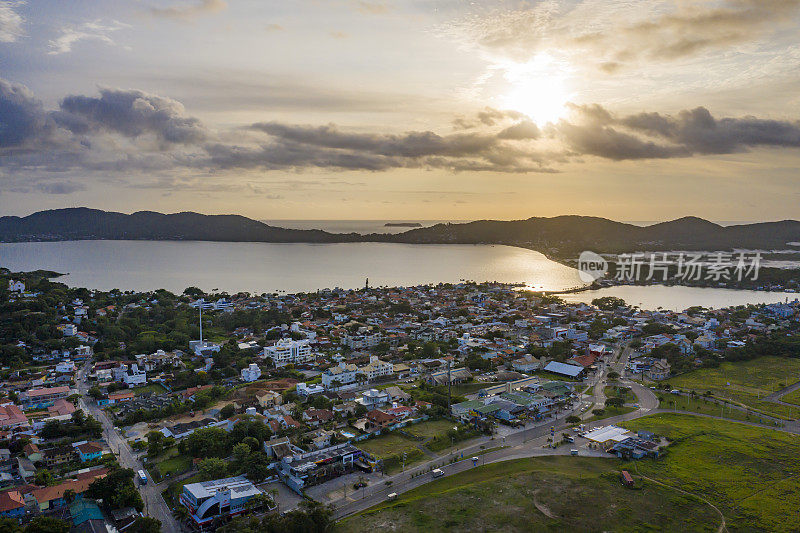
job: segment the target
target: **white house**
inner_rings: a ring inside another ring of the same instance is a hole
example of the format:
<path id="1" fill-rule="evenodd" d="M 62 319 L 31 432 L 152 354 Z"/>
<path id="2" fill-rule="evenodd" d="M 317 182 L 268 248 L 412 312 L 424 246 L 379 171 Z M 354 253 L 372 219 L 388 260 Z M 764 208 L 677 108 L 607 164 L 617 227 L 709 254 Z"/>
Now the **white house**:
<path id="1" fill-rule="evenodd" d="M 9 280 L 8 286 L 8 290 L 13 293 L 23 293 L 25 290 L 25 284 L 21 281 Z"/>
<path id="2" fill-rule="evenodd" d="M 380 391 L 376 389 L 370 389 L 363 392 L 361 397 L 355 401 L 366 407 L 370 410 L 390 403 L 391 399 L 390 394 L 384 391 Z"/>
<path id="3" fill-rule="evenodd" d="M 307 397 L 315 394 L 319 394 L 323 393 L 325 389 L 321 386 L 316 384 L 308 385 L 302 382 L 296 385 L 296 393 L 301 396 Z"/>
<path id="4" fill-rule="evenodd" d="M 76 325 L 71 323 L 67 323 L 60 326 L 59 328 L 62 332 L 64 336 L 74 336 L 77 334 L 78 330 Z"/>
<path id="5" fill-rule="evenodd" d="M 114 376 L 115 380 L 124 382 L 128 387 L 132 387 L 140 385 L 145 385 L 147 382 L 146 372 L 140 369 L 136 363 L 129 366 L 125 364 L 122 364 L 114 369 Z"/>
<path id="6" fill-rule="evenodd" d="M 55 370 L 58 373 L 73 373 L 76 369 L 75 364 L 70 360 L 67 360 L 57 363 Z"/>
<path id="7" fill-rule="evenodd" d="M 250 382 L 255 381 L 261 377 L 261 370 L 258 365 L 254 363 L 250 363 L 248 367 L 241 370 L 241 378 L 243 381 Z"/>
<path id="8" fill-rule="evenodd" d="M 264 348 L 263 353 L 264 357 L 272 359 L 277 368 L 291 364 L 301 364 L 315 361 L 315 356 L 311 351 L 309 340 L 305 340 L 280 339 L 276 344 Z"/>
<path id="9" fill-rule="evenodd" d="M 329 390 L 353 383 L 356 381 L 356 376 L 359 371 L 358 367 L 353 364 L 347 364 L 341 361 L 338 366 L 332 367 L 324 371 L 321 375 L 323 387 L 327 390 Z M 335 387 L 333 383 L 334 381 L 338 382 Z"/>
<path id="10" fill-rule="evenodd" d="M 359 369 L 359 372 L 365 375 L 369 381 L 371 381 L 384 376 L 389 376 L 393 374 L 394 365 L 390 363 L 382 361 L 376 356 L 371 356 L 369 364 Z"/>

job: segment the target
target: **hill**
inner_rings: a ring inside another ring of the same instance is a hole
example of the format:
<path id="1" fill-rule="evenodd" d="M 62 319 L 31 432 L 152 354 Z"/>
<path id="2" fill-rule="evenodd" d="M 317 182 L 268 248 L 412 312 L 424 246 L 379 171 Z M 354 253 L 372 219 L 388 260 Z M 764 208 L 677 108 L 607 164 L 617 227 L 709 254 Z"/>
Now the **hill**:
<path id="1" fill-rule="evenodd" d="M 100 239 L 229 241 L 234 242 L 349 242 L 454 243 L 469 244 L 490 243 L 529 247 L 557 256 L 567 257 L 586 249 L 611 253 L 645 250 L 714 250 L 740 248 L 761 249 L 784 249 L 789 242 L 800 242 L 800 222 L 791 220 L 724 227 L 697 217 L 688 217 L 643 227 L 602 218 L 570 215 L 549 218 L 537 217 L 514 221 L 485 220 L 459 224 L 439 224 L 395 234 L 336 234 L 318 230 L 301 230 L 280 228 L 238 215 L 206 215 L 190 212 L 168 214 L 146 211 L 127 214 L 84 208 L 69 208 L 38 212 L 25 217 L 8 216 L 0 217 L 0 241 L 7 242 Z"/>

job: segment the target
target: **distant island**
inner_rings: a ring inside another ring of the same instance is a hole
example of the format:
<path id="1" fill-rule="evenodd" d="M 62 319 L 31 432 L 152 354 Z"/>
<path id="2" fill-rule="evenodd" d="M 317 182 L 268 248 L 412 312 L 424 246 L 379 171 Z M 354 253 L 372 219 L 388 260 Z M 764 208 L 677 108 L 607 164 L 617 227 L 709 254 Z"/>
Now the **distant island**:
<path id="1" fill-rule="evenodd" d="M 715 250 L 749 249 L 772 250 L 792 248 L 790 244 L 800 242 L 800 221 L 791 220 L 724 226 L 696 217 L 685 217 L 644 227 L 597 217 L 569 215 L 510 221 L 485 220 L 463 223 L 440 223 L 432 226 L 416 228 L 394 234 L 379 233 L 365 234 L 352 233 L 340 234 L 323 231 L 280 228 L 239 215 L 206 215 L 190 212 L 167 214 L 145 211 L 128 214 L 85 208 L 66 208 L 38 212 L 24 217 L 0 216 L 0 242 L 20 242 L 86 240 L 189 240 L 235 242 L 314 243 L 385 242 L 416 244 L 500 244 L 534 249 L 560 261 L 575 259 L 582 250 L 590 250 L 610 254 L 640 251 Z"/>
<path id="2" fill-rule="evenodd" d="M 384 227 L 400 227 L 419 228 L 423 227 L 421 223 L 413 222 L 395 222 L 397 223 L 390 222 L 384 223 Z"/>

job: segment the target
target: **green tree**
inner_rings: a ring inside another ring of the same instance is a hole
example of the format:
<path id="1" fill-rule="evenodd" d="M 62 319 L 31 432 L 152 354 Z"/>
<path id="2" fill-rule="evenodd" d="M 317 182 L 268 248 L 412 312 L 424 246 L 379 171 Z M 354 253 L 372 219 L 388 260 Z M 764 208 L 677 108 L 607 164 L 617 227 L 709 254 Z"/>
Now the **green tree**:
<path id="1" fill-rule="evenodd" d="M 33 519 L 24 529 L 24 533 L 68 533 L 70 529 L 70 522 L 65 521 L 49 517 L 40 516 Z"/>
<path id="2" fill-rule="evenodd" d="M 161 533 L 161 522 L 155 518 L 147 517 L 138 517 L 125 532 L 134 533 Z"/>
<path id="3" fill-rule="evenodd" d="M 54 477 L 52 473 L 47 469 L 41 469 L 36 472 L 34 479 L 35 484 L 42 486 L 48 486 L 54 484 Z"/>
<path id="4" fill-rule="evenodd" d="M 214 457 L 209 457 L 204 459 L 198 464 L 198 468 L 205 480 L 213 480 L 226 477 L 228 470 L 228 463 L 222 459 Z"/>

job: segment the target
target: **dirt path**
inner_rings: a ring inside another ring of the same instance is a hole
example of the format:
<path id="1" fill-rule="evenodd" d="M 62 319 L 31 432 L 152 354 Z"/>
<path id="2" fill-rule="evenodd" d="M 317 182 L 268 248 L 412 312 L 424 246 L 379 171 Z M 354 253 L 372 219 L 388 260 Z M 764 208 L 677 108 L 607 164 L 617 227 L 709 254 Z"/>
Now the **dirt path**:
<path id="1" fill-rule="evenodd" d="M 727 531 L 726 520 L 719 508 L 706 499 L 700 496 L 666 484 L 638 473 L 638 467 L 635 472 L 642 478 L 657 484 L 676 491 L 696 498 L 707 504 L 717 512 L 721 520 L 720 525 L 717 530 L 717 533 L 722 533 Z"/>

